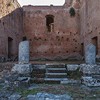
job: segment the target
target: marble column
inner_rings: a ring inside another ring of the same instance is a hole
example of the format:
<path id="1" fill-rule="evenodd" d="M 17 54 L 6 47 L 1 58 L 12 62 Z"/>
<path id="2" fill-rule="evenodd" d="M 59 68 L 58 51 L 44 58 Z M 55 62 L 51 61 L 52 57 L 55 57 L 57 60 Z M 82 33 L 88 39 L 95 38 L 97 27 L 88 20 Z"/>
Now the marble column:
<path id="1" fill-rule="evenodd" d="M 95 45 L 91 44 L 90 44 L 86 46 L 85 49 L 85 60 L 86 64 L 95 64 L 96 62 L 96 49 Z"/>

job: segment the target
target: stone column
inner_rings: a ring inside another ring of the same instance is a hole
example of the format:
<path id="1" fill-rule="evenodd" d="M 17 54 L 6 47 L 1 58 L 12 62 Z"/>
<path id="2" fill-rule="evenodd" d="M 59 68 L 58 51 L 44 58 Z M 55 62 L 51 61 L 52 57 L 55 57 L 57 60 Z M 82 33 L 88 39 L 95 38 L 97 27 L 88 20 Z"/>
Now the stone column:
<path id="1" fill-rule="evenodd" d="M 95 64 L 96 62 L 96 49 L 95 45 L 91 44 L 90 44 L 86 46 L 85 49 L 85 60 L 86 64 Z"/>
<path id="2" fill-rule="evenodd" d="M 19 46 L 19 64 L 28 64 L 29 62 L 29 41 L 24 41 L 20 43 Z"/>
<path id="3" fill-rule="evenodd" d="M 18 64 L 15 64 L 15 65 L 12 69 L 13 72 L 17 72 L 19 74 L 24 74 L 25 76 L 29 75 L 32 71 L 32 66 L 33 65 L 29 64 L 29 41 L 22 41 L 19 45 L 19 59 Z"/>

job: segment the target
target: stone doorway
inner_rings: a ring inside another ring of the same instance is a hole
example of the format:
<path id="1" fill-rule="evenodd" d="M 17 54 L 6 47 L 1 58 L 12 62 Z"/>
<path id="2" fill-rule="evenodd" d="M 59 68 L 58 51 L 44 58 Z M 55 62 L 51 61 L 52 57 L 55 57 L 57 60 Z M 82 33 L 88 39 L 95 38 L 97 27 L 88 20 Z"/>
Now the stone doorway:
<path id="1" fill-rule="evenodd" d="M 8 37 L 8 58 L 11 58 L 13 54 L 12 55 L 13 49 L 13 39 L 10 37 Z"/>
<path id="2" fill-rule="evenodd" d="M 92 44 L 96 46 L 96 56 L 98 53 L 98 40 L 97 36 L 93 38 L 92 39 Z"/>

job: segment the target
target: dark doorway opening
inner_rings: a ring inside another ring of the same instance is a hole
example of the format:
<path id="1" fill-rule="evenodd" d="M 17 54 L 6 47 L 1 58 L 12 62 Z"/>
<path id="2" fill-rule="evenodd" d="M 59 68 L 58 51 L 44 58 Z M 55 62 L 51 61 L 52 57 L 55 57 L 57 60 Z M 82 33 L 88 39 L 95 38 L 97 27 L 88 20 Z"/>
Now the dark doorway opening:
<path id="1" fill-rule="evenodd" d="M 13 55 L 13 39 L 10 37 L 8 37 L 8 58 L 11 58 Z"/>
<path id="2" fill-rule="evenodd" d="M 47 15 L 46 17 L 46 21 L 47 31 L 50 32 L 54 31 L 54 16 L 52 15 Z"/>
<path id="3" fill-rule="evenodd" d="M 92 39 L 92 45 L 93 43 L 96 47 L 96 56 L 98 53 L 98 40 L 97 36 L 93 38 Z"/>
<path id="4" fill-rule="evenodd" d="M 27 37 L 25 35 L 22 39 L 22 41 L 26 41 L 27 39 Z"/>

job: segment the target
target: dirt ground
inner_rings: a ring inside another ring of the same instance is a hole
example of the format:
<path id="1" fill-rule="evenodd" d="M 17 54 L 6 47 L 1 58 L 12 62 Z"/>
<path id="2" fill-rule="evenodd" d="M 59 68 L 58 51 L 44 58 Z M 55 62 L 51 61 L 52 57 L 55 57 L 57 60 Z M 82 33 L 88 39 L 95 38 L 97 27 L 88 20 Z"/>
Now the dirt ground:
<path id="1" fill-rule="evenodd" d="M 19 89 L 15 90 L 22 93 L 21 94 L 24 96 L 26 96 L 30 94 L 35 94 L 39 92 L 43 92 L 57 95 L 69 94 L 74 100 L 100 100 L 100 87 L 87 87 L 83 85 L 79 84 L 73 85 L 69 84 L 69 85 L 53 84 L 32 84 L 29 88 L 30 89 L 19 90 L 21 89 L 17 90 Z"/>

